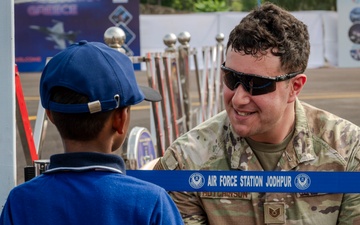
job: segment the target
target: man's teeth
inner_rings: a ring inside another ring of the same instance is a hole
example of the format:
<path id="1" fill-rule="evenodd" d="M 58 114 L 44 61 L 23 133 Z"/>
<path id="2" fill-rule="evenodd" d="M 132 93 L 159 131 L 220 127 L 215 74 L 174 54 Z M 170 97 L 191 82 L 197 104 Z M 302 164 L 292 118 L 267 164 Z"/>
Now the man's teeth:
<path id="1" fill-rule="evenodd" d="M 252 114 L 250 111 L 250 113 L 242 112 L 237 112 L 238 115 L 242 116 L 246 116 Z"/>

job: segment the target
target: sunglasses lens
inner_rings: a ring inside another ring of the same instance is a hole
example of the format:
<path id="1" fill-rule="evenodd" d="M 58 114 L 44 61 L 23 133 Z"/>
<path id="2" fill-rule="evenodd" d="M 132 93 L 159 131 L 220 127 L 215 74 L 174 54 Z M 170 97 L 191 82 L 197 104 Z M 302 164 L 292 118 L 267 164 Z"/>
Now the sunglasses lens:
<path id="1" fill-rule="evenodd" d="M 229 71 L 225 71 L 223 78 L 224 84 L 231 90 L 235 90 L 241 82 L 239 77 L 236 76 L 233 72 Z"/>
<path id="2" fill-rule="evenodd" d="M 252 83 L 252 95 L 259 95 L 266 94 L 272 92 L 276 90 L 276 82 L 272 80 L 264 78 L 254 77 L 253 76 Z"/>
<path id="3" fill-rule="evenodd" d="M 260 95 L 275 91 L 276 89 L 276 82 L 272 80 L 264 78 L 243 74 L 236 74 L 235 72 L 231 71 L 223 70 L 224 74 L 223 79 L 224 83 L 230 90 L 234 90 L 241 84 L 245 90 L 251 94 L 252 95 Z"/>

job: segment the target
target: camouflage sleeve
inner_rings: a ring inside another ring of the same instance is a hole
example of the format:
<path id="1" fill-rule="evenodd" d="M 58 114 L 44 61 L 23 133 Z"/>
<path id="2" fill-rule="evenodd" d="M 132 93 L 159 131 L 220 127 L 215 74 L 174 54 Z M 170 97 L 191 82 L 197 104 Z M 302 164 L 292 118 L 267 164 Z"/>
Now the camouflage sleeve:
<path id="1" fill-rule="evenodd" d="M 154 165 L 153 170 L 164 170 L 164 168 L 161 163 L 161 160 L 157 160 L 159 161 Z"/>
<path id="2" fill-rule="evenodd" d="M 359 205 L 360 201 L 360 194 L 345 194 L 341 205 L 340 212 L 338 219 L 338 225 L 355 225 L 360 224 L 360 209 Z"/>
<path id="3" fill-rule="evenodd" d="M 359 208 L 360 200 L 360 193 L 355 193 L 357 194 L 344 194 L 343 200 L 341 205 L 340 212 L 338 219 L 338 225 L 355 225 L 360 224 L 360 206 Z M 360 172 L 360 138 L 359 136 L 356 142 L 358 142 L 357 143 L 353 149 L 352 153 L 350 156 L 348 166 L 346 170 L 349 171 Z"/>
<path id="4" fill-rule="evenodd" d="M 182 216 L 183 220 L 186 225 L 204 225 L 208 224 L 207 221 L 207 217 L 201 206 L 201 202 L 198 198 L 196 194 L 191 192 L 169 192 L 170 195 L 177 206 Z"/>
<path id="5" fill-rule="evenodd" d="M 169 192 L 169 194 L 175 203 L 182 217 L 185 224 L 188 225 L 204 225 L 208 224 L 207 221 L 207 217 L 201 205 L 201 202 L 196 193 L 190 192 Z M 156 170 L 165 170 L 165 168 L 162 163 L 160 159 L 155 165 L 153 169 Z M 174 168 L 179 170 L 179 167 Z"/>

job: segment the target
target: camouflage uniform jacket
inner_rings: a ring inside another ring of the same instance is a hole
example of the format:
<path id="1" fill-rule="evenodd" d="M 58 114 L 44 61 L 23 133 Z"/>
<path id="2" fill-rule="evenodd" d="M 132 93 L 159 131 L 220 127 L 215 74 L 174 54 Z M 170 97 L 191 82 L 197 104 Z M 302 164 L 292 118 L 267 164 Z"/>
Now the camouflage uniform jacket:
<path id="1" fill-rule="evenodd" d="M 360 194 L 331 194 L 267 193 L 237 193 L 171 192 L 170 194 L 177 205 L 183 217 L 185 224 L 204 224 L 219 225 L 232 224 L 259 225 L 266 224 L 264 220 L 264 203 L 280 203 L 284 206 L 285 220 L 279 224 L 315 225 L 324 224 L 328 225 L 337 224 L 360 224 Z M 360 171 L 360 132 L 359 127 L 341 118 L 296 100 L 296 119 L 295 132 L 277 165 L 277 170 L 289 171 Z M 158 165 L 154 169 L 179 170 L 228 170 L 259 171 L 263 170 L 258 160 L 244 138 L 240 137 L 233 132 L 225 111 L 224 111 L 193 129 L 176 140 L 167 150 Z"/>

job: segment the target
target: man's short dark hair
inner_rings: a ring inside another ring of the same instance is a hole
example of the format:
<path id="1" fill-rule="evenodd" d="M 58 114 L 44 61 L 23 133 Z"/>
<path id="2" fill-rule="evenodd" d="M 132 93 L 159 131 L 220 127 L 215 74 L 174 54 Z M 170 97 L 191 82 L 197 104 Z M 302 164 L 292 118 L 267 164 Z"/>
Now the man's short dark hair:
<path id="1" fill-rule="evenodd" d="M 297 19 L 290 13 L 283 9 L 271 3 L 266 3 L 250 12 L 247 16 L 243 18 L 239 24 L 231 31 L 227 45 L 228 50 L 230 46 L 235 52 L 239 52 L 256 57 L 266 54 L 266 50 L 270 50 L 273 55 L 280 57 L 281 67 L 282 70 L 287 73 L 305 71 L 307 65 L 310 52 L 310 45 L 307 27 L 304 23 Z"/>

